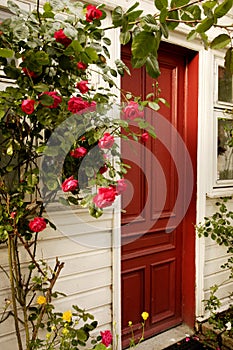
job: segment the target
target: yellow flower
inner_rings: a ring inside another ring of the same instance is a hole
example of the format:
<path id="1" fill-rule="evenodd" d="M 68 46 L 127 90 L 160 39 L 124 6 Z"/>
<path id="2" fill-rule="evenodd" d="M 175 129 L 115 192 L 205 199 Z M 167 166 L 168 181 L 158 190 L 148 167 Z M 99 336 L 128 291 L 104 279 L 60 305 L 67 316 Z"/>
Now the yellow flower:
<path id="1" fill-rule="evenodd" d="M 132 325 L 132 321 L 128 321 L 128 326 L 131 327 Z"/>
<path id="2" fill-rule="evenodd" d="M 51 336 L 51 333 L 47 333 L 46 335 L 46 339 L 48 339 L 49 340 Z"/>
<path id="3" fill-rule="evenodd" d="M 141 315 L 144 321 L 146 321 L 149 316 L 149 312 L 148 314 L 145 310 Z"/>
<path id="4" fill-rule="evenodd" d="M 64 312 L 62 317 L 64 321 L 70 322 L 72 318 L 72 312 L 69 310 Z"/>
<path id="5" fill-rule="evenodd" d="M 37 304 L 42 305 L 46 303 L 46 298 L 44 296 L 40 295 L 41 296 L 38 296 L 37 300 Z"/>

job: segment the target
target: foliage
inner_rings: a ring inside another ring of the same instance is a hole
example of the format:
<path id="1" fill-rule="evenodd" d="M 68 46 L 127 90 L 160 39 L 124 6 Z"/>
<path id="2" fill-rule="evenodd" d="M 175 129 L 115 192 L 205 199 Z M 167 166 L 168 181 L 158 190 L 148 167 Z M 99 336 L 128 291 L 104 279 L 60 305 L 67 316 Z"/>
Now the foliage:
<path id="1" fill-rule="evenodd" d="M 223 269 L 229 271 L 229 275 L 228 280 L 221 283 L 222 284 L 233 279 L 233 255 L 232 257 L 233 249 L 233 227 L 232 223 L 233 217 L 233 212 L 227 208 L 227 202 L 229 198 L 223 198 L 222 200 L 216 203 L 218 210 L 212 216 L 204 218 L 204 223 L 197 226 L 197 230 L 199 237 L 209 237 L 213 240 L 219 245 L 226 246 L 227 250 L 227 258 L 226 262 L 220 267 Z M 227 325 L 233 324 L 232 311 L 232 306 L 230 306 L 228 311 L 225 312 L 220 315 L 218 311 L 221 305 L 221 301 L 216 294 L 219 289 L 220 285 L 214 284 L 210 289 L 210 296 L 208 300 L 204 300 L 205 304 L 205 310 L 210 312 L 209 322 L 214 325 L 214 327 L 222 331 L 227 329 Z M 229 297 L 232 298 L 233 294 Z"/>

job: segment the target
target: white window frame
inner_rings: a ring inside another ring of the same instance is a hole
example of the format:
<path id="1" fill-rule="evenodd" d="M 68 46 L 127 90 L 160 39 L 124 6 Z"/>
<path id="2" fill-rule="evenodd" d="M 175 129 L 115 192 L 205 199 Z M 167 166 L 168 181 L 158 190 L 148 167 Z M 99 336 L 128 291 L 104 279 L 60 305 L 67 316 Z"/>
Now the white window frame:
<path id="1" fill-rule="evenodd" d="M 209 189 L 207 192 L 208 197 L 231 196 L 233 195 L 233 179 L 227 180 L 219 180 L 217 167 L 218 163 L 218 147 L 217 143 L 218 131 L 218 119 L 233 119 L 225 111 L 233 109 L 233 103 L 226 102 L 218 100 L 218 67 L 220 66 L 224 67 L 224 55 L 220 56 L 214 55 L 213 59 L 214 63 L 213 71 L 214 75 L 213 88 L 213 98 L 212 127 L 213 125 L 211 136 L 212 142 L 209 143 L 209 154 L 212 158 L 211 163 L 211 174 L 210 178 Z"/>

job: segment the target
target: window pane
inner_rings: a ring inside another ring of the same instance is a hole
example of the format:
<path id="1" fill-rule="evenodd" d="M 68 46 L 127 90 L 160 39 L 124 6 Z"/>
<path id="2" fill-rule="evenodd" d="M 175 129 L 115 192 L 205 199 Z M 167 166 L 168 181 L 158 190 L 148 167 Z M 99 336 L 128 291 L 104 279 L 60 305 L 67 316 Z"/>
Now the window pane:
<path id="1" fill-rule="evenodd" d="M 224 67 L 218 66 L 218 101 L 226 102 L 229 103 L 233 103 L 232 85 L 233 81 L 232 78 L 232 74 L 227 71 L 226 70 Z"/>
<path id="2" fill-rule="evenodd" d="M 217 172 L 218 170 L 217 179 L 220 180 L 229 180 L 233 179 L 233 120 L 225 119 L 218 119 L 218 153 Z"/>

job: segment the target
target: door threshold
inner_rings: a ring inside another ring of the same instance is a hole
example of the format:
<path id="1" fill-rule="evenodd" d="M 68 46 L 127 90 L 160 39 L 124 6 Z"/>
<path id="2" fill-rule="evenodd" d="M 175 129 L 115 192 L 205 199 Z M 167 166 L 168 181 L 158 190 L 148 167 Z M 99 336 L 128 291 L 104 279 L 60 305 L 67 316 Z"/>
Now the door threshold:
<path id="1" fill-rule="evenodd" d="M 168 330 L 142 342 L 141 344 L 137 345 L 137 350 L 162 350 L 169 346 L 174 344 L 179 341 L 183 339 L 187 336 L 190 336 L 194 334 L 194 330 L 184 324 L 183 324 Z"/>

